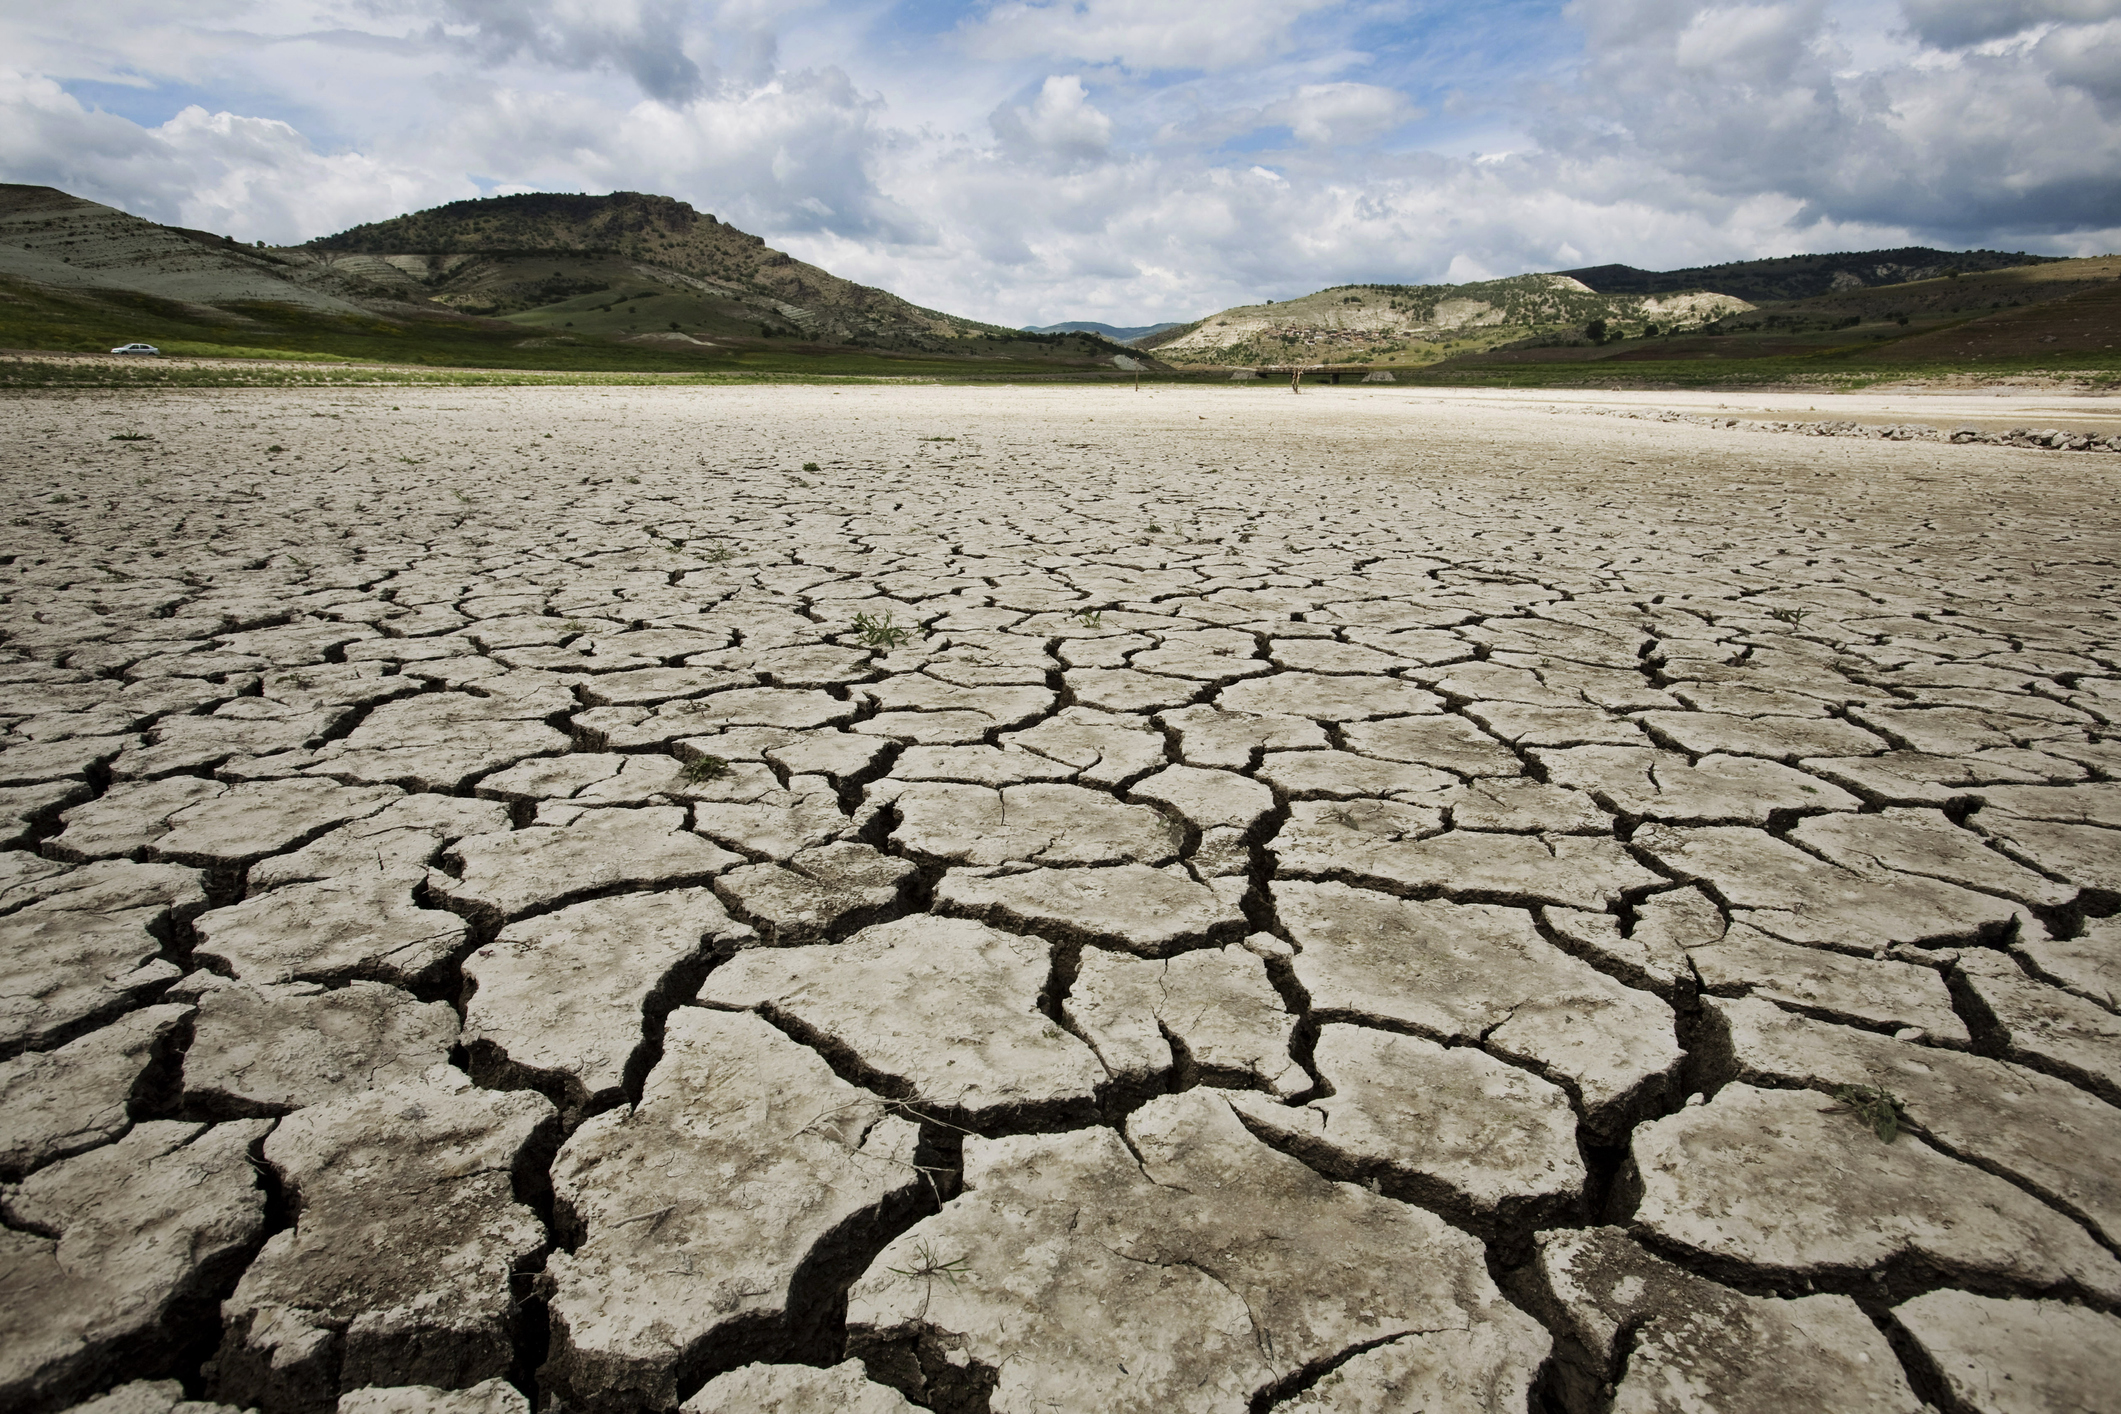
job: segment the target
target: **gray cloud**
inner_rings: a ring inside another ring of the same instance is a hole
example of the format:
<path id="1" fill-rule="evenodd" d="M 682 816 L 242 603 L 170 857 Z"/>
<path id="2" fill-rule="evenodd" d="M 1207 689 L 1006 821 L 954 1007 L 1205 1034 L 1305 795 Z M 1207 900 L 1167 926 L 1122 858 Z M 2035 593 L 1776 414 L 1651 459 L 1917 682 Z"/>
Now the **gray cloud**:
<path id="1" fill-rule="evenodd" d="M 439 0 L 443 18 L 429 33 L 436 39 L 455 39 L 452 30 L 467 27 L 472 33 L 464 42 L 486 63 L 499 63 L 523 57 L 557 68 L 583 70 L 607 66 L 628 75 L 647 96 L 671 105 L 685 105 L 706 96 L 712 79 L 684 50 L 686 8 L 681 0 Z"/>
<path id="2" fill-rule="evenodd" d="M 1910 30 L 1925 43 L 1944 49 L 1964 48 L 2015 35 L 2042 23 L 2092 23 L 2121 15 L 2121 0 L 1902 0 Z"/>

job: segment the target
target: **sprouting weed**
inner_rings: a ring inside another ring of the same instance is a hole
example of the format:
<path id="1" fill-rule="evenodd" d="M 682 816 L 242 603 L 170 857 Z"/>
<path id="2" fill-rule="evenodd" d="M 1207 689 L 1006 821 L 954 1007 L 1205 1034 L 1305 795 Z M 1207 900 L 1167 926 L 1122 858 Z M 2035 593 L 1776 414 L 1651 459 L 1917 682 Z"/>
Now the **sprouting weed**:
<path id="1" fill-rule="evenodd" d="M 731 767 L 730 761 L 717 756 L 704 754 L 687 762 L 681 773 L 686 781 L 697 784 L 715 781 L 729 774 Z"/>
<path id="2" fill-rule="evenodd" d="M 282 446 L 278 444 L 271 444 L 266 450 L 267 455 L 283 453 L 286 449 Z"/>
<path id="3" fill-rule="evenodd" d="M 1156 523 L 1150 523 L 1147 527 L 1147 533 L 1154 534 L 1162 533 L 1162 527 Z"/>
<path id="4" fill-rule="evenodd" d="M 153 439 L 149 434 L 131 433 L 114 434 L 108 439 L 113 441 L 130 442 L 148 441 Z"/>
<path id="5" fill-rule="evenodd" d="M 1811 611 L 1805 609 L 1797 608 L 1778 607 L 1767 610 L 1768 617 L 1798 627 Z"/>
<path id="6" fill-rule="evenodd" d="M 48 498 L 48 503 L 53 504 L 66 504 L 70 503 L 71 498 L 63 493 L 61 494 L 56 494 Z"/>
<path id="7" fill-rule="evenodd" d="M 946 1262 L 938 1260 L 936 1254 L 927 1242 L 923 1241 L 916 1244 L 917 1262 L 908 1269 L 887 1268 L 890 1272 L 913 1279 L 927 1281 L 939 1276 L 954 1285 L 959 1275 L 969 1273 L 968 1258 L 962 1256 Z"/>
<path id="8" fill-rule="evenodd" d="M 873 648 L 893 649 L 910 641 L 911 631 L 895 624 L 893 615 L 888 611 L 880 617 L 864 613 L 857 614 L 852 625 L 853 632 L 866 645 Z"/>
<path id="9" fill-rule="evenodd" d="M 284 684 L 289 684 L 299 690 L 308 690 L 314 686 L 313 679 L 305 673 L 293 673 L 280 676 L 278 681 Z"/>
<path id="10" fill-rule="evenodd" d="M 813 461 L 809 461 L 802 464 L 801 471 L 815 473 L 821 470 L 820 465 Z"/>
<path id="11" fill-rule="evenodd" d="M 462 503 L 467 504 L 475 504 L 475 498 L 460 489 L 452 488 L 451 494 Z"/>
<path id="12" fill-rule="evenodd" d="M 1102 627 L 1102 610 L 1085 610 L 1077 613 L 1074 617 L 1075 622 L 1087 629 L 1096 629 Z"/>
<path id="13" fill-rule="evenodd" d="M 725 545 L 717 545 L 706 551 L 703 557 L 707 562 L 716 564 L 725 563 L 735 558 L 734 552 Z"/>
<path id="14" fill-rule="evenodd" d="M 1883 1142 L 1890 1143 L 1895 1139 L 1904 1120 L 1902 1101 L 1882 1086 L 1859 1086 L 1843 1085 L 1834 1092 L 1835 1100 L 1865 1121 Z"/>
<path id="15" fill-rule="evenodd" d="M 636 476 L 627 476 L 624 479 L 627 484 L 640 484 L 640 478 Z"/>
<path id="16" fill-rule="evenodd" d="M 565 631 L 571 634 L 579 634 L 587 631 L 588 625 L 583 621 L 576 619 L 569 619 L 562 626 Z"/>

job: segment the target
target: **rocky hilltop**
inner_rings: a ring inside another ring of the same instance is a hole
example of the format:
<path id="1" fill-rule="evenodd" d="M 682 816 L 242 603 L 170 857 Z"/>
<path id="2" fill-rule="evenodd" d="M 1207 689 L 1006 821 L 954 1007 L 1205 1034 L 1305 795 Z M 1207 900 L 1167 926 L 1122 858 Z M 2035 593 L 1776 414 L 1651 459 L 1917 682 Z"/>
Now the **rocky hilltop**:
<path id="1" fill-rule="evenodd" d="M 373 294 L 421 298 L 470 313 L 509 315 L 572 301 L 584 314 L 601 302 L 589 297 L 643 287 L 705 299 L 725 321 L 760 325 L 765 332 L 845 343 L 947 347 L 947 341 L 975 337 L 1014 337 L 1013 331 L 917 306 L 881 289 L 850 282 L 767 245 L 763 240 L 668 196 L 619 191 L 605 196 L 535 193 L 457 202 L 313 240 L 287 255 Z"/>
<path id="2" fill-rule="evenodd" d="M 1733 296 L 1699 290 L 1652 295 L 1603 295 L 1573 277 L 1548 274 L 1461 285 L 1341 285 L 1294 300 L 1228 309 L 1165 336 L 1140 341 L 1166 359 L 1188 363 L 1384 361 L 1419 364 L 1549 333 L 1582 329 L 1594 321 L 1638 333 L 1649 325 L 1693 327 L 1754 306 Z"/>

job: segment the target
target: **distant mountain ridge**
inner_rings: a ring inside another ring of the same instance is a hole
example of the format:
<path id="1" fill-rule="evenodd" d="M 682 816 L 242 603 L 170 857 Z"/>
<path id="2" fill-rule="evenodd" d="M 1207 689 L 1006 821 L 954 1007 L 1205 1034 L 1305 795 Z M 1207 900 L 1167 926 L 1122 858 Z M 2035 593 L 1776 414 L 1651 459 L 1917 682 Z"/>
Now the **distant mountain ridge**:
<path id="1" fill-rule="evenodd" d="M 1095 333 L 1120 344 L 1127 344 L 1168 331 L 1185 327 L 1182 322 L 1169 322 L 1146 326 L 1124 327 L 1089 321 L 1073 321 L 1047 326 L 1025 326 L 1025 332 L 1040 334 Z"/>
<path id="2" fill-rule="evenodd" d="M 1797 255 L 1667 271 L 1649 271 L 1618 263 L 1559 272 L 1602 294 L 1658 294 L 1686 290 L 1709 290 L 1757 304 L 1819 297 L 1841 291 L 1933 279 L 1955 270 L 1967 273 L 2034 265 L 2064 258 L 1983 250 L 1955 252 L 1914 247 L 1885 250 Z"/>

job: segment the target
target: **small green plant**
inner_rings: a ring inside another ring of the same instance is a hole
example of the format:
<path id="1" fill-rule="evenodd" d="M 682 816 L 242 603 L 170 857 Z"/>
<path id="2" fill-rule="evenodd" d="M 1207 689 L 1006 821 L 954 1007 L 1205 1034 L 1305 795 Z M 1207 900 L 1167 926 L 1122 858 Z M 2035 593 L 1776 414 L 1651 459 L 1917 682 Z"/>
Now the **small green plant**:
<path id="1" fill-rule="evenodd" d="M 873 648 L 892 649 L 903 645 L 911 640 L 911 631 L 895 624 L 892 613 L 888 611 L 879 618 L 866 613 L 858 613 L 853 622 L 853 632 L 866 645 Z"/>
<path id="2" fill-rule="evenodd" d="M 113 434 L 108 440 L 126 442 L 137 442 L 154 440 L 149 434 L 129 433 L 123 434 Z"/>
<path id="3" fill-rule="evenodd" d="M 1778 607 L 1767 610 L 1768 617 L 1793 626 L 1799 626 L 1809 614 L 1809 609 Z"/>
<path id="4" fill-rule="evenodd" d="M 69 504 L 71 499 L 68 495 L 62 494 L 56 494 L 48 498 L 48 504 Z"/>
<path id="5" fill-rule="evenodd" d="M 569 619 L 562 626 L 565 631 L 571 634 L 579 634 L 587 631 L 588 625 L 583 621 L 576 619 Z"/>
<path id="6" fill-rule="evenodd" d="M 1148 533 L 1155 534 L 1162 532 L 1162 527 L 1156 523 L 1152 523 L 1147 526 Z"/>
<path id="7" fill-rule="evenodd" d="M 307 690 L 313 687 L 313 680 L 309 675 L 302 673 L 283 674 L 278 680 L 281 684 L 289 684 L 299 690 Z"/>
<path id="8" fill-rule="evenodd" d="M 452 488 L 451 494 L 462 503 L 468 505 L 477 503 L 475 498 L 460 489 Z"/>
<path id="9" fill-rule="evenodd" d="M 813 461 L 802 463 L 801 471 L 815 473 L 821 470 L 820 465 Z"/>
<path id="10" fill-rule="evenodd" d="M 729 774 L 732 764 L 726 759 L 713 755 L 703 754 L 687 762 L 680 773 L 688 783 L 701 784 L 718 780 Z"/>
<path id="11" fill-rule="evenodd" d="M 1835 1100 L 1860 1118 L 1871 1127 L 1881 1141 L 1889 1143 L 1894 1141 L 1904 1120 L 1903 1101 L 1882 1086 L 1861 1086 L 1843 1085 L 1834 1092 Z"/>
<path id="12" fill-rule="evenodd" d="M 703 558 L 709 563 L 725 563 L 735 558 L 734 553 L 725 545 L 716 545 L 704 553 Z"/>
<path id="13" fill-rule="evenodd" d="M 639 484 L 641 479 L 636 476 L 627 476 L 624 479 L 627 484 Z"/>
<path id="14" fill-rule="evenodd" d="M 925 437 L 918 440 L 928 443 L 953 443 L 959 440 L 955 437 L 937 436 L 933 437 Z"/>
<path id="15" fill-rule="evenodd" d="M 1102 610 L 1083 610 L 1073 616 L 1075 621 L 1081 626 L 1088 629 L 1096 629 L 1102 627 Z"/>
<path id="16" fill-rule="evenodd" d="M 283 453 L 286 449 L 282 446 L 278 444 L 272 444 L 266 449 L 267 455 Z"/>

